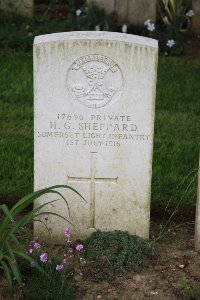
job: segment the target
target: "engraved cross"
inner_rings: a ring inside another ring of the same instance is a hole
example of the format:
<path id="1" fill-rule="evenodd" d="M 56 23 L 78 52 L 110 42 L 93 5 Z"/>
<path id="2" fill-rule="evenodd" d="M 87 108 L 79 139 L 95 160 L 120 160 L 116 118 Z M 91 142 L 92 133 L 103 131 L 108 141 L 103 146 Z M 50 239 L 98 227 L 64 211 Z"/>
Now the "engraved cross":
<path id="1" fill-rule="evenodd" d="M 91 173 L 90 177 L 74 177 L 68 176 L 68 182 L 90 182 L 90 227 L 93 228 L 95 227 L 95 184 L 97 183 L 104 182 L 117 183 L 118 177 L 114 178 L 100 178 L 96 177 L 96 167 L 95 156 L 97 152 L 91 152 Z"/>

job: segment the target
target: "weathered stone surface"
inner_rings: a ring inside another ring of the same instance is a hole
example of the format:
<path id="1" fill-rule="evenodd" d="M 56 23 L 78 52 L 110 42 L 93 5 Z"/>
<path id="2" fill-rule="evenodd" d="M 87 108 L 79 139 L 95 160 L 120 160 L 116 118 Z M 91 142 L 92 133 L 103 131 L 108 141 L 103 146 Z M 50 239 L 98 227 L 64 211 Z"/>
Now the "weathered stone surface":
<path id="1" fill-rule="evenodd" d="M 125 1 L 119 0 L 115 0 L 115 4 L 114 9 L 117 13 L 118 14 L 118 18 L 119 22 L 123 23 L 127 23 L 129 22 L 128 18 L 128 14 L 129 0 L 123 0 Z"/>
<path id="2" fill-rule="evenodd" d="M 199 165 L 198 180 L 197 197 L 196 211 L 195 228 L 195 249 L 196 251 L 200 251 L 200 156 L 199 158 Z"/>
<path id="3" fill-rule="evenodd" d="M 115 10 L 118 14 L 119 22 L 132 24 L 136 26 L 143 26 L 145 21 L 150 18 L 154 23 L 156 19 L 156 0 L 108 0 L 87 0 L 88 4 L 91 4 L 92 2 L 98 6 L 104 8 L 108 14 L 109 13 Z"/>
<path id="4" fill-rule="evenodd" d="M 148 19 L 151 19 L 154 23 L 156 19 L 156 0 L 139 0 L 141 1 L 135 0 L 129 0 L 128 7 L 128 22 L 131 24 L 138 26 L 143 26 L 145 21 Z"/>
<path id="5" fill-rule="evenodd" d="M 33 17 L 34 13 L 34 0 L 1 0 L 0 3 L 0 9 L 6 12 L 10 12 L 25 16 L 29 17 Z"/>
<path id="6" fill-rule="evenodd" d="M 106 9 L 104 10 L 108 13 L 110 13 L 114 11 L 115 4 L 115 0 L 108 0 L 110 1 L 106 0 L 87 0 L 87 2 L 89 5 L 94 4 L 101 8 Z"/>
<path id="7" fill-rule="evenodd" d="M 200 33 L 200 0 L 193 0 L 193 10 L 195 14 L 192 18 L 192 26 L 194 31 L 198 33 Z"/>
<path id="8" fill-rule="evenodd" d="M 124 34 L 101 32 L 72 32 L 40 36 L 35 38 L 34 49 L 35 139 L 35 190 L 57 184 L 68 184 L 77 189 L 87 201 L 85 202 L 72 192 L 62 191 L 68 200 L 71 213 L 70 220 L 75 226 L 77 236 L 86 236 L 96 229 L 105 230 L 125 230 L 148 239 L 149 231 L 151 180 L 153 140 L 154 122 L 154 106 L 156 82 L 157 52 L 157 41 L 142 37 Z M 63 240 L 63 231 L 66 226 L 65 221 L 55 218 L 49 219 L 53 242 Z M 62 200 L 49 205 L 49 209 L 69 218 L 67 207 Z M 41 237 L 46 235 L 50 242 L 49 237 L 40 223 L 35 223 L 35 235 Z M 36 205 L 58 198 L 54 195 L 37 200 Z"/>

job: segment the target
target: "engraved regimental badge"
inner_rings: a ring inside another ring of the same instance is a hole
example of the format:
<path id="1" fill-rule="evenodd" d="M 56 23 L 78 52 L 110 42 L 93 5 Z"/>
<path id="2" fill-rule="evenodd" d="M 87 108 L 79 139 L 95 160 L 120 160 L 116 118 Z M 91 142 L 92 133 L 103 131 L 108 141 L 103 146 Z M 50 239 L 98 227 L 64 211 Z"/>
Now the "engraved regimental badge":
<path id="1" fill-rule="evenodd" d="M 77 100 L 85 106 L 92 108 L 99 108 L 105 106 L 109 102 L 115 100 L 119 98 L 121 94 L 122 84 L 122 75 L 121 71 L 116 63 L 111 59 L 105 56 L 96 54 L 94 55 L 87 55 L 80 58 L 75 61 L 70 68 L 68 72 L 67 79 L 67 85 L 72 94 L 74 99 Z"/>

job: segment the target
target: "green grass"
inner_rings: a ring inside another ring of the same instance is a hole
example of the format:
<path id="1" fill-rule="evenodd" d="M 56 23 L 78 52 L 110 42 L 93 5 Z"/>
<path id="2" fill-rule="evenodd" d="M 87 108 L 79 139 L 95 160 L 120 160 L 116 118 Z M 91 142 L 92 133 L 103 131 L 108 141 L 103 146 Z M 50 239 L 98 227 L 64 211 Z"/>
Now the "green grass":
<path id="1" fill-rule="evenodd" d="M 32 66 L 32 55 L 30 54 L 19 53 L 0 51 L 0 58 L 0 132 L 0 199 L 11 198 L 16 199 L 25 194 L 33 190 L 33 89 Z"/>
<path id="2" fill-rule="evenodd" d="M 152 187 L 152 200 L 153 206 L 165 206 L 170 199 L 173 205 L 181 201 L 181 206 L 194 206 L 196 198 L 198 158 L 199 144 L 198 138 L 200 130 L 200 62 L 196 60 L 181 58 L 170 58 L 161 57 L 159 61 L 157 91 L 154 148 L 153 172 Z M 32 54 L 28 53 L 7 51 L 0 50 L 0 57 L 0 165 L 0 199 L 16 199 L 33 190 L 33 101 Z"/>
<path id="3" fill-rule="evenodd" d="M 154 148 L 153 173 L 152 188 L 152 199 L 153 205 L 165 205 L 170 201 L 171 206 L 180 202 L 181 206 L 194 206 L 196 201 L 197 179 L 200 125 L 200 61 L 183 58 L 159 58 L 157 91 Z"/>

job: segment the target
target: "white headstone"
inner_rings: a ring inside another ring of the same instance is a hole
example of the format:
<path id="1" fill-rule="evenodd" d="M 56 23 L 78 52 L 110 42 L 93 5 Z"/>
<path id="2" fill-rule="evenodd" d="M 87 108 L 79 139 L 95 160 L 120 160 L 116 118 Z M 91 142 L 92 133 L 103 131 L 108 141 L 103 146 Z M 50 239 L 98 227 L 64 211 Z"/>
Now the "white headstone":
<path id="1" fill-rule="evenodd" d="M 200 155 L 199 157 L 199 166 L 198 179 L 197 196 L 196 211 L 195 228 L 195 249 L 196 251 L 200 251 Z"/>
<path id="2" fill-rule="evenodd" d="M 82 237 L 87 236 L 96 229 L 105 230 L 123 230 L 147 239 L 149 235 L 152 160 L 157 60 L 158 47 L 156 40 L 125 34 L 102 32 L 69 32 L 40 36 L 36 37 L 34 44 L 34 52 L 35 136 L 35 190 L 57 184 L 68 184 L 80 192 L 87 202 L 83 201 L 75 194 L 62 190 L 69 203 L 71 213 L 70 220 L 75 226 L 77 236 Z M 51 237 L 55 241 L 63 241 L 63 230 L 66 226 L 66 222 L 55 217 L 50 220 L 52 231 Z M 69 218 L 65 201 L 59 201 L 49 205 L 49 209 Z M 35 223 L 35 236 L 45 236 L 45 230 L 40 223 Z M 56 198 L 54 194 L 37 201 L 36 205 Z"/>

